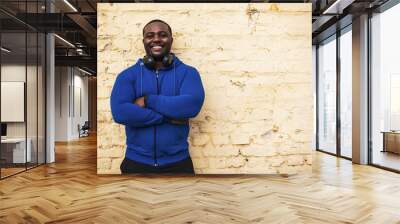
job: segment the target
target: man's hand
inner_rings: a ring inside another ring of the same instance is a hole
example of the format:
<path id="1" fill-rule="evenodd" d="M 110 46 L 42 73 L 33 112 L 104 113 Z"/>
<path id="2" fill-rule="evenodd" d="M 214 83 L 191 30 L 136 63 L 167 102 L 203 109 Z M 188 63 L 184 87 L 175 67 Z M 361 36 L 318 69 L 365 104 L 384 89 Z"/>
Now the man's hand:
<path id="1" fill-rule="evenodd" d="M 189 120 L 187 119 L 177 119 L 169 118 L 168 121 L 173 124 L 180 125 L 187 125 L 189 124 Z"/>
<path id="2" fill-rule="evenodd" d="M 140 97 L 136 99 L 134 103 L 141 107 L 145 107 L 145 102 L 144 97 Z"/>

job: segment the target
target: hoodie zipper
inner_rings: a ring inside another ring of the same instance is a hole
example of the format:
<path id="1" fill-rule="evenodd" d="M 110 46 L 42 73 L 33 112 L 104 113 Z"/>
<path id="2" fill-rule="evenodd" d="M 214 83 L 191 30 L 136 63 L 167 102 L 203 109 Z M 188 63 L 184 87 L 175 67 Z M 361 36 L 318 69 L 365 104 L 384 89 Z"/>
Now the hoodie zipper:
<path id="1" fill-rule="evenodd" d="M 156 130 L 156 126 L 154 126 L 154 166 L 157 167 L 158 167 L 159 163 L 158 165 L 157 159 L 156 146 L 156 135 L 157 131 Z M 156 70 L 156 77 L 157 91 L 157 95 L 159 95 L 159 72 L 160 71 Z"/>

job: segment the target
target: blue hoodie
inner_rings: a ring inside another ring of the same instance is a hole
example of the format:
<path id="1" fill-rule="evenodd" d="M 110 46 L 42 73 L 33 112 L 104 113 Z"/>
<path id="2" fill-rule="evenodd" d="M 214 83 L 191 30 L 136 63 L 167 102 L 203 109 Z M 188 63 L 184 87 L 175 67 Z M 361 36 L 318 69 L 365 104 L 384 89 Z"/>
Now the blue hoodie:
<path id="1" fill-rule="evenodd" d="M 180 124 L 173 124 L 168 120 L 175 119 L 187 119 L 195 117 L 200 111 L 204 101 L 204 91 L 199 73 L 196 69 L 183 63 L 175 56 L 172 65 L 166 68 L 158 70 L 150 70 L 143 63 L 142 59 L 139 59 L 136 64 L 121 72 L 118 76 L 113 87 L 111 95 L 111 110 L 114 121 L 125 126 L 126 136 L 126 157 L 137 162 L 155 166 L 160 166 L 180 161 L 189 157 L 188 144 L 187 140 L 189 132 L 189 124 L 184 125 Z M 147 96 L 145 109 L 133 103 L 136 99 L 143 96 Z"/>

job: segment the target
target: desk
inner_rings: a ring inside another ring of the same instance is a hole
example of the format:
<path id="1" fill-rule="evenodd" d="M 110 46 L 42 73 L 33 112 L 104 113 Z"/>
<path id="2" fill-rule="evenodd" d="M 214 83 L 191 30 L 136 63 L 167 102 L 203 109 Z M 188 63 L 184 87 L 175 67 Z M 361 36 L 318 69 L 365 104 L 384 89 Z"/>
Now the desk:
<path id="1" fill-rule="evenodd" d="M 3 154 L 8 154 L 7 151 L 12 152 L 12 160 L 11 162 L 11 158 L 5 158 L 7 162 L 14 163 L 20 163 L 31 162 L 31 145 L 32 143 L 30 138 L 27 138 L 27 142 L 28 142 L 25 155 L 25 138 L 7 138 L 5 139 L 1 139 L 2 150 L 1 154 L 4 159 Z M 13 146 L 10 150 L 9 146 Z M 27 158 L 27 161 L 24 160 Z"/>
<path id="2" fill-rule="evenodd" d="M 380 133 L 383 133 L 383 148 L 382 152 L 390 152 L 398 154 L 400 154 L 400 131 L 385 131 Z"/>

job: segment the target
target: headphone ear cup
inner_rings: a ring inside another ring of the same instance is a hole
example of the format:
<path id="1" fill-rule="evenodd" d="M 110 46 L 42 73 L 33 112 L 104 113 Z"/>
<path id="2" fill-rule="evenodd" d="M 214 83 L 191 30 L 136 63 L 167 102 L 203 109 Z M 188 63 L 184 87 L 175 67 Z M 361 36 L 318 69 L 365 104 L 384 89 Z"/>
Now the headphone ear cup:
<path id="1" fill-rule="evenodd" d="M 165 67 L 168 67 L 172 64 L 173 60 L 173 55 L 171 54 L 167 54 L 169 55 L 164 56 L 162 62 Z"/>
<path id="2" fill-rule="evenodd" d="M 153 57 L 149 56 L 148 57 L 147 55 L 143 57 L 143 61 L 146 67 L 151 68 L 149 69 L 153 69 L 155 66 L 155 61 Z"/>

